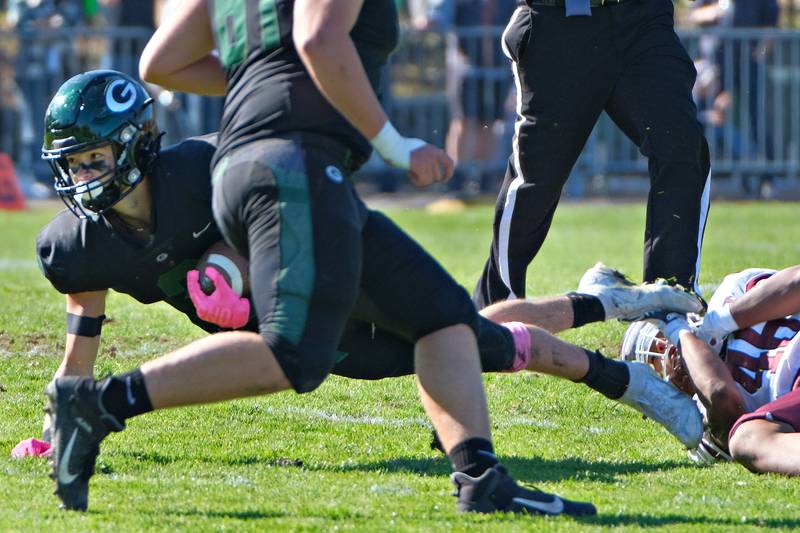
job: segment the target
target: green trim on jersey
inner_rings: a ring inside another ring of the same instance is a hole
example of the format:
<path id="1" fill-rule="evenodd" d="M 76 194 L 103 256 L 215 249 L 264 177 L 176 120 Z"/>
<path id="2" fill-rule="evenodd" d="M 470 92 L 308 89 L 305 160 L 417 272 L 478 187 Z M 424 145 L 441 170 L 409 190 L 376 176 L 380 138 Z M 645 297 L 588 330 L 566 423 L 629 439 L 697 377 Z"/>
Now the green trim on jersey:
<path id="1" fill-rule="evenodd" d="M 277 277 L 277 295 L 274 316 L 279 318 L 269 324 L 275 328 L 275 332 L 296 346 L 301 341 L 306 325 L 310 303 L 314 291 L 315 277 L 314 246 L 308 178 L 305 172 L 278 167 L 272 167 L 278 191 L 280 236 L 280 270 Z"/>
<path id="2" fill-rule="evenodd" d="M 220 60 L 224 67 L 228 68 L 243 61 L 245 56 L 246 44 L 246 8 L 247 0 L 227 0 L 219 2 L 214 2 L 213 27 L 216 34 L 220 55 Z"/>
<path id="3" fill-rule="evenodd" d="M 250 48 L 258 46 L 262 52 L 267 52 L 280 47 L 280 28 L 276 4 L 276 0 L 229 0 L 213 2 L 213 27 L 220 52 L 220 60 L 223 66 L 228 69 L 237 65 L 244 60 Z M 248 14 L 257 14 L 259 23 L 255 27 L 247 24 Z M 261 35 L 250 35 L 251 31 Z"/>
<path id="4" fill-rule="evenodd" d="M 268 51 L 277 48 L 280 43 L 280 31 L 275 0 L 259 0 L 259 6 L 261 33 L 261 47 L 262 51 Z"/>
<path id="5" fill-rule="evenodd" d="M 157 285 L 160 290 L 164 293 L 166 297 L 171 298 L 184 294 L 188 294 L 186 286 L 186 278 L 187 272 L 195 268 L 198 260 L 185 259 L 179 263 L 169 271 L 161 275 L 158 279 Z"/>

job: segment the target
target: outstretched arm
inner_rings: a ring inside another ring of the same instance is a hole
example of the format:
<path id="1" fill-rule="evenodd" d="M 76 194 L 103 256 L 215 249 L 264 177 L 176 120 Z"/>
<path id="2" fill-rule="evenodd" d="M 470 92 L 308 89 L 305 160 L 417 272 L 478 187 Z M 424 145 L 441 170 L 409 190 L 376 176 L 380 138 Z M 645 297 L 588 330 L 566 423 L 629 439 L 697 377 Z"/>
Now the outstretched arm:
<path id="1" fill-rule="evenodd" d="M 721 358 L 703 340 L 699 339 L 690 330 L 686 329 L 680 332 L 680 344 L 681 354 L 688 373 L 707 412 L 707 417 L 712 433 L 719 443 L 727 447 L 728 433 L 735 422 L 744 412 L 743 401 L 730 372 Z"/>
<path id="2" fill-rule="evenodd" d="M 769 320 L 780 318 L 800 312 L 800 266 L 794 266 L 778 272 L 760 283 L 731 304 L 731 313 L 736 323 L 740 328 L 747 327 Z"/>
<path id="3" fill-rule="evenodd" d="M 81 335 L 67 331 L 64 358 L 56 373 L 56 377 L 67 375 L 75 375 L 92 376 L 95 361 L 98 353 L 100 342 L 100 334 L 92 336 Z M 80 317 L 97 318 L 104 314 L 107 291 L 96 291 L 71 294 L 66 295 L 66 313 Z"/>

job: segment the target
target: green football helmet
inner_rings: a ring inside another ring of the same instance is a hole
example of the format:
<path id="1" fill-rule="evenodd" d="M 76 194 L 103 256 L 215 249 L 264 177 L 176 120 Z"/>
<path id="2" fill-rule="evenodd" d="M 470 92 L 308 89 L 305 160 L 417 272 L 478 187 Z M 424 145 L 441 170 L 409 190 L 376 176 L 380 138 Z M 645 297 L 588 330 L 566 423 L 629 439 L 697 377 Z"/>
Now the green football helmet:
<path id="1" fill-rule="evenodd" d="M 61 86 L 51 101 L 46 112 L 42 158 L 48 161 L 54 173 L 54 188 L 69 209 L 80 218 L 95 218 L 111 208 L 134 189 L 148 173 L 159 151 L 161 133 L 157 128 L 152 99 L 141 84 L 126 74 L 111 70 L 94 70 L 72 77 Z M 69 155 L 108 145 L 112 147 L 115 160 L 115 167 L 90 181 L 74 182 L 67 160 Z"/>

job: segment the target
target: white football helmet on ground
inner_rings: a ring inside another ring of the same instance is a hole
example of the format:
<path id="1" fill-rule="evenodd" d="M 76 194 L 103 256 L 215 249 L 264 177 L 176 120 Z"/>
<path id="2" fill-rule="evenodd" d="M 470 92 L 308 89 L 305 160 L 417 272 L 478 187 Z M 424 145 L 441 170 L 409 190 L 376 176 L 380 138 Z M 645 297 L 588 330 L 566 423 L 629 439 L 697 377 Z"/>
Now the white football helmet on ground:
<path id="1" fill-rule="evenodd" d="M 626 331 L 620 351 L 620 359 L 628 361 L 637 361 L 650 365 L 665 380 L 670 382 L 683 392 L 691 396 L 695 395 L 696 390 L 684 367 L 680 353 L 676 346 L 666 339 L 663 334 L 655 324 L 647 321 L 638 321 L 632 323 Z"/>

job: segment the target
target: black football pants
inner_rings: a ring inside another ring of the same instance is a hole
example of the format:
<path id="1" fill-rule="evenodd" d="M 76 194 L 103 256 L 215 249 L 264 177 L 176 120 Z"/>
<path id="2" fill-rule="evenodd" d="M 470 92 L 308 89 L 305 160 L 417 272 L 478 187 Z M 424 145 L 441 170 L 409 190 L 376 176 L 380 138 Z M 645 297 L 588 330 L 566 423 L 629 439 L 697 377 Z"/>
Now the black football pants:
<path id="1" fill-rule="evenodd" d="M 472 297 L 480 309 L 498 300 L 525 296 L 526 270 L 545 240 L 564 184 L 601 112 L 605 110 L 619 128 L 634 142 L 649 161 L 650 188 L 644 239 L 644 280 L 666 277 L 697 290 L 700 250 L 709 201 L 709 153 L 691 94 L 697 72 L 674 31 L 673 8 L 671 0 L 635 0 L 591 9 L 592 17 L 565 17 L 564 7 L 522 6 L 515 11 L 503 35 L 502 46 L 510 59 L 517 88 L 517 118 L 512 153 L 497 201 L 491 254 Z"/>

